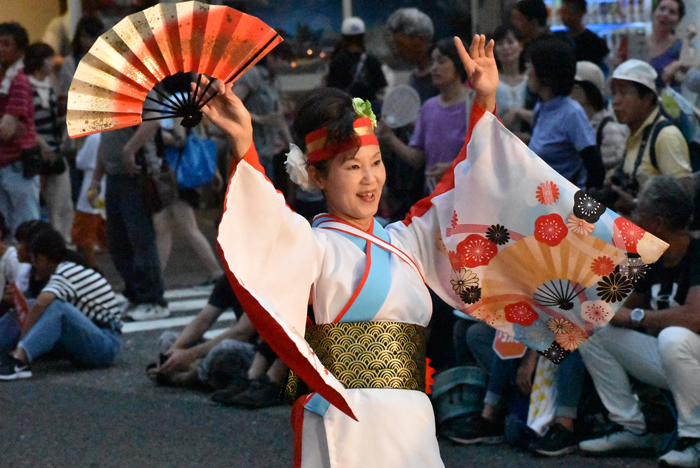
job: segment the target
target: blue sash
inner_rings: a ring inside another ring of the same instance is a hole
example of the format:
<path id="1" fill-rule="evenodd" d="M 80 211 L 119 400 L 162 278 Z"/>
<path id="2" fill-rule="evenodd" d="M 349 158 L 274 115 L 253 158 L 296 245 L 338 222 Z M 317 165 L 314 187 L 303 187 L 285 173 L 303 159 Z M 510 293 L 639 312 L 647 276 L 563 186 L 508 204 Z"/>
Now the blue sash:
<path id="1" fill-rule="evenodd" d="M 374 319 L 387 298 L 391 282 L 390 266 L 391 262 L 391 252 L 349 233 L 335 230 L 334 231 L 348 239 L 368 255 L 369 269 L 366 273 L 366 278 L 363 284 L 361 281 L 353 295 L 355 299 L 339 321 L 344 322 L 357 322 L 370 321 Z M 331 404 L 316 392 L 305 405 L 305 409 L 323 416 Z M 390 243 L 389 235 L 375 219 L 372 234 L 385 242 Z M 312 226 L 316 227 L 324 221 L 337 221 L 330 217 L 322 215 L 315 218 Z"/>

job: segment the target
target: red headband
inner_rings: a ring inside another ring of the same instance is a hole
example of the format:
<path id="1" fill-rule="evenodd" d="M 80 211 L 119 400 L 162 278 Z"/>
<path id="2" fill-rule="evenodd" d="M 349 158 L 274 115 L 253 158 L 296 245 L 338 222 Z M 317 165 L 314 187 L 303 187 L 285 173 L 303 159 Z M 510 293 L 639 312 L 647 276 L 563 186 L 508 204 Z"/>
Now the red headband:
<path id="1" fill-rule="evenodd" d="M 308 134 L 305 139 L 308 155 L 307 157 L 309 164 L 315 164 L 347 150 L 363 146 L 378 145 L 378 141 L 375 135 L 371 120 L 364 117 L 355 120 L 353 125 L 356 135 L 352 138 L 332 145 L 326 146 L 328 131 L 327 127 L 316 130 Z"/>

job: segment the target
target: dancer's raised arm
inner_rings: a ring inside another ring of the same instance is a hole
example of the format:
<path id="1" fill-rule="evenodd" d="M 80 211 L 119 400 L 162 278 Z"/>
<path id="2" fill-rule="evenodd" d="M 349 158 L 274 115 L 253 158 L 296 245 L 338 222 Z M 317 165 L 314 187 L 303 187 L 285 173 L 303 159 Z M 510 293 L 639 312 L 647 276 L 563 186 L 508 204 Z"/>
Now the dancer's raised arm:
<path id="1" fill-rule="evenodd" d="M 243 158 L 252 145 L 253 139 L 253 133 L 250 115 L 240 99 L 232 91 L 233 83 L 225 84 L 221 80 L 216 80 L 206 93 L 205 100 L 213 93 L 212 87 L 218 94 L 201 109 L 207 117 L 228 136 L 233 148 L 233 156 L 239 161 Z M 197 98 L 199 98 L 209 82 L 207 78 L 202 76 Z M 196 86 L 192 84 L 193 91 Z"/>
<path id="2" fill-rule="evenodd" d="M 467 72 L 469 81 L 472 87 L 476 92 L 476 97 L 475 102 L 490 112 L 494 112 L 496 104 L 496 91 L 499 79 L 496 63 L 493 51 L 494 47 L 494 42 L 492 39 L 487 45 L 485 35 L 475 35 L 470 46 L 469 52 L 467 52 L 461 40 L 457 37 L 453 38 L 463 64 Z"/>

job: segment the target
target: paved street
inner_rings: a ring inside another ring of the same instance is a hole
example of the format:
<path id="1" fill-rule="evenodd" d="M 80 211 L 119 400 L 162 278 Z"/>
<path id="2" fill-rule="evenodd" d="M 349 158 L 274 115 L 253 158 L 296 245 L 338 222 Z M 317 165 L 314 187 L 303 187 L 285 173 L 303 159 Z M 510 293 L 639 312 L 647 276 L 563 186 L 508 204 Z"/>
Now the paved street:
<path id="1" fill-rule="evenodd" d="M 165 328 L 180 330 L 204 303 L 208 294 L 207 288 L 184 288 L 202 281 L 203 272 L 178 238 L 165 278 L 172 312 L 171 318 L 153 322 L 128 324 L 123 335 L 123 351 L 116 365 L 110 369 L 85 371 L 76 369 L 63 361 L 42 361 L 33 365 L 34 378 L 0 384 L 0 468 L 109 467 L 292 467 L 292 432 L 289 421 L 290 409 L 285 406 L 253 411 L 222 407 L 211 402 L 205 393 L 157 387 L 145 377 L 145 366 L 156 358 L 156 339 Z M 441 441 L 442 456 L 448 468 L 469 467 L 568 467 L 656 467 L 654 459 L 590 459 L 575 455 L 557 459 L 541 459 L 505 446 L 461 447 Z M 199 219 L 206 236 L 214 240 L 215 212 L 205 212 Z M 109 278 L 117 282 L 107 257 L 102 255 L 101 263 Z M 232 314 L 225 314 L 215 328 L 223 328 L 232 323 Z"/>

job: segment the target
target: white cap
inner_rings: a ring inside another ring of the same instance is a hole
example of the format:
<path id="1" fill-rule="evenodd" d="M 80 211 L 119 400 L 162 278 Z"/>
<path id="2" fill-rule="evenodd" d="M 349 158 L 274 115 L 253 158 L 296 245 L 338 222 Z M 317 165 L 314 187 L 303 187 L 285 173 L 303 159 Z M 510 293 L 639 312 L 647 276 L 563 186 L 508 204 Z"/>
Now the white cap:
<path id="1" fill-rule="evenodd" d="M 364 34 L 366 30 L 364 21 L 358 17 L 349 17 L 343 21 L 341 31 L 343 35 L 357 35 Z"/>
<path id="2" fill-rule="evenodd" d="M 637 59 L 631 59 L 622 63 L 615 69 L 611 78 L 636 82 L 641 84 L 651 89 L 657 94 L 656 81 L 658 75 L 656 71 L 652 66 L 645 62 Z"/>
<path id="3" fill-rule="evenodd" d="M 604 91 L 605 83 L 605 78 L 603 73 L 599 66 L 594 63 L 587 61 L 579 61 L 576 65 L 576 70 L 575 81 L 583 82 L 586 81 L 592 83 L 600 91 L 601 95 L 605 95 Z"/>

